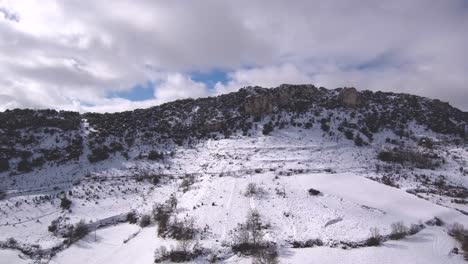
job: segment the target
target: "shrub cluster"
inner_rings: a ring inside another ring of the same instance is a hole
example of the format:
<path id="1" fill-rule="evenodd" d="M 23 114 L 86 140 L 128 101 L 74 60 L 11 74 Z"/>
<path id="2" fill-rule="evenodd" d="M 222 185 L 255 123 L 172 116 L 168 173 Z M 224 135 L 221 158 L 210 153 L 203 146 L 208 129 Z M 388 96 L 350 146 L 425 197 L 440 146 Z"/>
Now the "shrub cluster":
<path id="1" fill-rule="evenodd" d="M 70 208 L 72 204 L 72 201 L 65 196 L 61 198 L 60 203 L 60 207 L 65 210 L 71 209 Z"/>
<path id="2" fill-rule="evenodd" d="M 142 228 L 149 226 L 151 223 L 151 219 L 150 215 L 145 214 L 141 216 L 139 224 Z"/>
<path id="3" fill-rule="evenodd" d="M 461 244 L 461 248 L 464 252 L 464 256 L 465 260 L 468 260 L 468 230 L 465 229 L 463 225 L 458 223 L 454 223 L 449 229 L 449 234 L 453 237 Z"/>
<path id="4" fill-rule="evenodd" d="M 193 244 L 192 241 L 184 240 L 179 242 L 177 246 L 169 250 L 164 246 L 162 246 L 155 251 L 155 263 L 159 263 L 165 261 L 173 263 L 187 262 L 192 260 L 204 254 L 204 249 L 197 243 Z"/>
<path id="5" fill-rule="evenodd" d="M 70 226 L 68 231 L 65 235 L 66 238 L 68 238 L 68 244 L 71 244 L 81 239 L 86 236 L 89 232 L 89 228 L 88 227 L 85 223 L 84 220 L 80 220 L 79 222 L 72 226 Z"/>
<path id="6" fill-rule="evenodd" d="M 378 228 L 371 228 L 370 231 L 370 236 L 366 241 L 366 245 L 369 246 L 379 246 L 382 242 L 383 239 Z"/>
<path id="7" fill-rule="evenodd" d="M 405 226 L 403 222 L 399 221 L 399 222 L 392 223 L 391 228 L 390 239 L 397 240 L 401 239 L 407 236 L 409 231 L 409 230 L 407 226 Z"/>
<path id="8" fill-rule="evenodd" d="M 231 247 L 234 253 L 238 253 L 246 255 L 250 255 L 254 256 L 254 263 L 277 263 L 277 256 L 278 258 L 277 248 L 275 244 L 264 241 L 264 231 L 267 227 L 267 225 L 263 224 L 261 217 L 257 210 L 250 210 L 244 223 L 239 224 L 234 237 L 234 242 Z"/>
<path id="9" fill-rule="evenodd" d="M 427 152 L 421 152 L 416 150 L 410 149 L 396 148 L 388 150 L 383 150 L 379 152 L 377 158 L 382 161 L 386 162 L 397 163 L 403 165 L 409 165 L 414 166 L 421 169 L 435 169 L 441 165 L 442 159 L 437 155 L 433 153 Z"/>
<path id="10" fill-rule="evenodd" d="M 244 194 L 245 196 L 250 197 L 256 196 L 260 196 L 264 194 L 265 194 L 265 190 L 261 187 L 258 187 L 256 183 L 249 183 L 247 186 L 246 190 Z"/>

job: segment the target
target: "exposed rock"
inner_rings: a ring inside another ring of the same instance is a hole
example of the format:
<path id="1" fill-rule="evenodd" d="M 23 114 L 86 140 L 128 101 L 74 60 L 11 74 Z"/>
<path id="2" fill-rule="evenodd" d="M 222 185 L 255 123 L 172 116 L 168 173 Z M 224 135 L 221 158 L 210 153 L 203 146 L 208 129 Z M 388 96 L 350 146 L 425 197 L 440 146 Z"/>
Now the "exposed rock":
<path id="1" fill-rule="evenodd" d="M 360 94 L 354 87 L 348 88 L 345 87 L 341 92 L 338 97 L 339 100 L 342 106 L 349 107 L 357 107 L 361 105 L 362 101 Z"/>
<path id="2" fill-rule="evenodd" d="M 272 97 L 269 95 L 254 95 L 256 96 L 251 96 L 246 98 L 246 101 L 244 107 L 245 112 L 249 114 L 256 115 L 267 114 L 272 112 L 273 110 L 273 105 L 274 103 Z"/>

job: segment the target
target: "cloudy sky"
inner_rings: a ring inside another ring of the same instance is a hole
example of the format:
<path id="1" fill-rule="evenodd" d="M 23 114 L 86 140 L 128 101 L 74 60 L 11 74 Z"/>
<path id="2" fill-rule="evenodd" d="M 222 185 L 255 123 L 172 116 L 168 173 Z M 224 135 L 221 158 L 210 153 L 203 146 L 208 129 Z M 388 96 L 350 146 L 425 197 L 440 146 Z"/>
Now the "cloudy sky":
<path id="1" fill-rule="evenodd" d="M 405 92 L 440 99 L 468 112 L 468 0 L 443 0 L 342 1 L 330 0 L 319 1 L 241 0 L 230 1 L 214 0 L 194 1 L 120 0 L 106 1 L 84 0 L 0 0 L 0 110 L 15 108 L 51 108 L 84 111 L 112 112 L 150 106 L 182 98 L 207 96 L 230 92 L 249 85 L 273 87 L 283 83 L 309 83 L 330 88 L 353 86 L 359 89 Z"/>

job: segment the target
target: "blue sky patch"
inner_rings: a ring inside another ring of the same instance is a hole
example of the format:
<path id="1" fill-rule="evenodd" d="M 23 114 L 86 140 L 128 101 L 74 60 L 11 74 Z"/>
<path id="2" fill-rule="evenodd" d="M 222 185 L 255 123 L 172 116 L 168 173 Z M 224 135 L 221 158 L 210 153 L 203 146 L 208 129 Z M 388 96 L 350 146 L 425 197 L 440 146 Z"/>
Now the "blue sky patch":
<path id="1" fill-rule="evenodd" d="M 127 91 L 115 92 L 111 94 L 111 97 L 115 97 L 124 98 L 133 101 L 141 101 L 151 99 L 155 98 L 154 97 L 154 84 L 150 82 L 149 82 L 145 84 L 140 84 Z"/>
<path id="2" fill-rule="evenodd" d="M 217 82 L 220 82 L 224 84 L 227 83 L 228 79 L 228 75 L 226 71 L 218 70 L 211 70 L 213 71 L 205 72 L 192 72 L 190 75 L 191 79 L 196 82 L 201 82 L 205 83 L 210 90 L 212 90 Z"/>

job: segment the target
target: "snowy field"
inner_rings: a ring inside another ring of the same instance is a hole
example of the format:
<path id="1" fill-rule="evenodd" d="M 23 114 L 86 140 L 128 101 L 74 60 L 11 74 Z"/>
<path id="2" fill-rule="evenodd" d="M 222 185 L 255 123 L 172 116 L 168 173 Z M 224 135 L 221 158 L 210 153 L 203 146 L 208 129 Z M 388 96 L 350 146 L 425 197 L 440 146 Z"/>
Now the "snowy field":
<path id="1" fill-rule="evenodd" d="M 144 161 L 127 161 L 116 159 L 106 164 L 89 168 L 89 174 L 68 175 L 74 183 L 55 188 L 49 187 L 28 193 L 11 193 L 9 198 L 0 202 L 0 242 L 12 238 L 19 242 L 49 248 L 60 244 L 63 239 L 51 234 L 47 229 L 52 220 L 62 217 L 72 224 L 82 220 L 86 222 L 97 222 L 133 211 L 140 215 L 150 212 L 155 202 L 162 203 L 173 193 L 178 199 L 176 214 L 178 218 L 192 217 L 196 227 L 206 231 L 198 238 L 201 245 L 212 250 L 224 263 L 251 263 L 251 259 L 232 254 L 227 245 L 233 241 L 232 231 L 243 222 L 250 209 L 256 209 L 269 227 L 265 232 L 265 239 L 280 246 L 279 263 L 463 263 L 463 256 L 450 253 L 457 244 L 447 233 L 447 226 L 455 222 L 468 224 L 468 216 L 435 200 L 420 198 L 404 190 L 415 184 L 409 178 L 399 190 L 368 178 L 382 176 L 374 170 L 376 150 L 370 147 L 356 148 L 352 142 L 324 138 L 318 130 L 303 132 L 292 130 L 281 130 L 268 137 L 239 138 L 208 141 L 192 148 L 179 148 L 171 160 L 163 163 Z M 170 247 L 176 245 L 176 240 L 158 238 L 155 224 L 143 229 L 134 224 L 121 223 L 99 229 L 57 254 L 48 263 L 114 263 L 154 263 L 154 250 L 163 245 Z M 391 223 L 402 221 L 407 225 L 423 223 L 435 217 L 442 219 L 446 226 L 429 226 L 417 234 L 398 241 L 386 241 L 382 246 L 347 249 L 335 246 L 343 242 L 358 242 L 369 238 L 371 228 L 378 228 L 382 235 L 389 235 Z M 158 185 L 126 177 L 130 171 L 154 171 L 166 175 Z M 59 200 L 36 202 L 39 196 L 57 194 L 64 190 L 73 202 L 70 212 L 59 208 Z M 0 264 L 33 263 L 18 251 L 0 250 Z M 325 245 L 319 247 L 298 249 L 290 247 L 293 241 L 304 241 L 309 239 L 321 239 Z M 180 186 L 187 174 L 193 174 L 194 182 L 184 191 Z M 247 185 L 254 183 L 261 190 L 257 195 L 246 196 Z M 441 172 L 450 175 L 458 166 L 449 160 Z M 447 181 L 467 186 L 467 179 L 453 178 Z M 311 188 L 321 191 L 320 195 L 312 196 L 307 192 Z M 50 170 L 44 170 L 33 177 L 46 177 Z M 466 150 L 452 150 L 466 158 Z M 206 263 L 206 259 L 198 259 L 197 263 Z M 467 210 L 467 205 L 461 205 L 461 209 Z M 423 171 L 430 176 L 432 172 Z"/>

